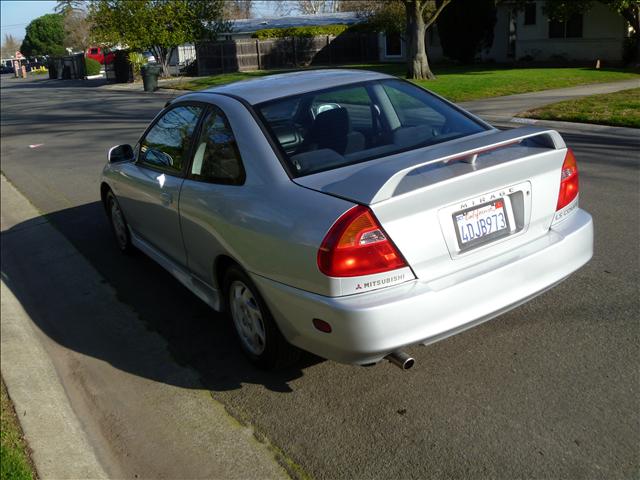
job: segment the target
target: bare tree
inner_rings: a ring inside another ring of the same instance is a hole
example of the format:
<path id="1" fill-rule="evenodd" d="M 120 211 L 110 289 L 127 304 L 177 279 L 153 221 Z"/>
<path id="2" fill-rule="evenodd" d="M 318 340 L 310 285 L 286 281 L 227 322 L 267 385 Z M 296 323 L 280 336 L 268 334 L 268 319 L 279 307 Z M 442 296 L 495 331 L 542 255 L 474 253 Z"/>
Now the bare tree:
<path id="1" fill-rule="evenodd" d="M 274 10 L 274 16 L 279 17 L 289 16 L 293 14 L 296 10 L 296 6 L 294 2 L 290 0 L 274 0 L 269 3 Z"/>
<path id="2" fill-rule="evenodd" d="M 54 12 L 67 16 L 66 15 L 70 13 L 75 12 L 85 11 L 85 0 L 57 0 L 56 5 L 54 8 Z"/>
<path id="3" fill-rule="evenodd" d="M 297 9 L 303 14 L 314 15 L 326 13 L 334 13 L 338 11 L 338 7 L 339 1 L 331 0 L 297 0 Z"/>
<path id="4" fill-rule="evenodd" d="M 64 39 L 64 47 L 69 48 L 75 51 L 83 51 L 90 46 L 90 40 L 91 24 L 86 13 L 82 10 L 72 10 L 65 14 L 63 23 L 65 36 Z"/>
<path id="5" fill-rule="evenodd" d="M 252 14 L 252 8 L 253 0 L 226 0 L 224 6 L 223 15 L 225 19 L 230 20 L 244 19 L 251 18 Z"/>
<path id="6" fill-rule="evenodd" d="M 9 58 L 13 57 L 20 47 L 20 42 L 14 38 L 12 34 L 5 33 L 1 49 L 1 54 L 2 58 Z"/>
<path id="7" fill-rule="evenodd" d="M 343 0 L 273 0 L 268 3 L 274 8 L 274 12 L 276 16 L 286 16 L 294 14 L 313 15 L 329 13 L 334 13 L 339 11 L 343 11 L 341 5 L 346 2 Z"/>

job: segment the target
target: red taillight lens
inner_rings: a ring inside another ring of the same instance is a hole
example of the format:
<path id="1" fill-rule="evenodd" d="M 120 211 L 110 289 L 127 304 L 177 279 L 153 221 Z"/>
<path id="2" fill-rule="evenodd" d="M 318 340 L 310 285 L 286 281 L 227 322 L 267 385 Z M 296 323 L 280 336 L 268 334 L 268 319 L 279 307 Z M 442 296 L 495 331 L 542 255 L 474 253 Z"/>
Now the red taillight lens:
<path id="1" fill-rule="evenodd" d="M 572 150 L 568 147 L 561 172 L 561 182 L 557 205 L 557 210 L 564 208 L 576 198 L 579 192 L 579 178 L 576 159 Z"/>
<path id="2" fill-rule="evenodd" d="M 317 261 L 320 271 L 329 276 L 338 277 L 349 277 L 373 274 L 388 271 L 407 266 L 405 260 L 386 234 L 371 211 L 363 206 L 355 206 L 339 218 L 326 235 L 318 252 Z"/>

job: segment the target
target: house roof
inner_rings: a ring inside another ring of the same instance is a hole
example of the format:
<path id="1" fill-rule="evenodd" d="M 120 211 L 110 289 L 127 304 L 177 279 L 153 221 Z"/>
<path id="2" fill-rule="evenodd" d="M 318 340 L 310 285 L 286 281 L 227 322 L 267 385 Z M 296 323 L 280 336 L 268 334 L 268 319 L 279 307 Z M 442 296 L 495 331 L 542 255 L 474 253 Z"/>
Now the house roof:
<path id="1" fill-rule="evenodd" d="M 345 24 L 349 25 L 357 23 L 361 21 L 355 12 L 340 12 L 338 13 L 311 15 L 301 15 L 282 17 L 266 17 L 260 18 L 235 20 L 232 25 L 232 31 L 226 34 L 251 33 L 264 29 L 300 27 L 307 26 L 317 26 L 337 24 Z"/>

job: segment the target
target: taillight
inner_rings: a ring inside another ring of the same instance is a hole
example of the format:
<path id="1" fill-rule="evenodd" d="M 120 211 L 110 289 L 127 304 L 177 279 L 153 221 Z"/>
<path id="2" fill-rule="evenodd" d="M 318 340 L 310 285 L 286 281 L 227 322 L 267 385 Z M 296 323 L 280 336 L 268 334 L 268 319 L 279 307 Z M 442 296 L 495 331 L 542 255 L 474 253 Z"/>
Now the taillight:
<path id="1" fill-rule="evenodd" d="M 579 192 L 579 178 L 576 159 L 572 150 L 568 148 L 562 167 L 560 188 L 557 205 L 557 210 L 560 210 L 572 202 L 577 196 Z"/>
<path id="2" fill-rule="evenodd" d="M 384 231 L 373 214 L 366 206 L 356 206 L 345 213 L 337 220 L 326 235 L 318 252 L 317 259 L 318 266 L 321 272 L 331 277 L 349 277 L 373 274 L 396 269 L 407 266 L 406 262 L 400 253 Z"/>

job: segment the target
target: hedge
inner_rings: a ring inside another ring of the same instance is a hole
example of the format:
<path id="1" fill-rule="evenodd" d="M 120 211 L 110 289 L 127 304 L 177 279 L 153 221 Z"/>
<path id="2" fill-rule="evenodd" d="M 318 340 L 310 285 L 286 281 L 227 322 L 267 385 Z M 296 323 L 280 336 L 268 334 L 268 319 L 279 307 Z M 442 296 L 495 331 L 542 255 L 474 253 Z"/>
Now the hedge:
<path id="1" fill-rule="evenodd" d="M 96 61 L 97 60 L 91 58 L 85 57 L 85 61 L 86 75 L 89 76 L 96 75 L 100 74 L 101 69 L 101 65 L 100 62 Z"/>
<path id="2" fill-rule="evenodd" d="M 342 24 L 334 24 L 332 25 L 296 27 L 263 29 L 256 31 L 252 36 L 253 38 L 262 39 L 293 37 L 309 37 L 325 35 L 330 35 L 337 36 L 354 27 Z"/>

